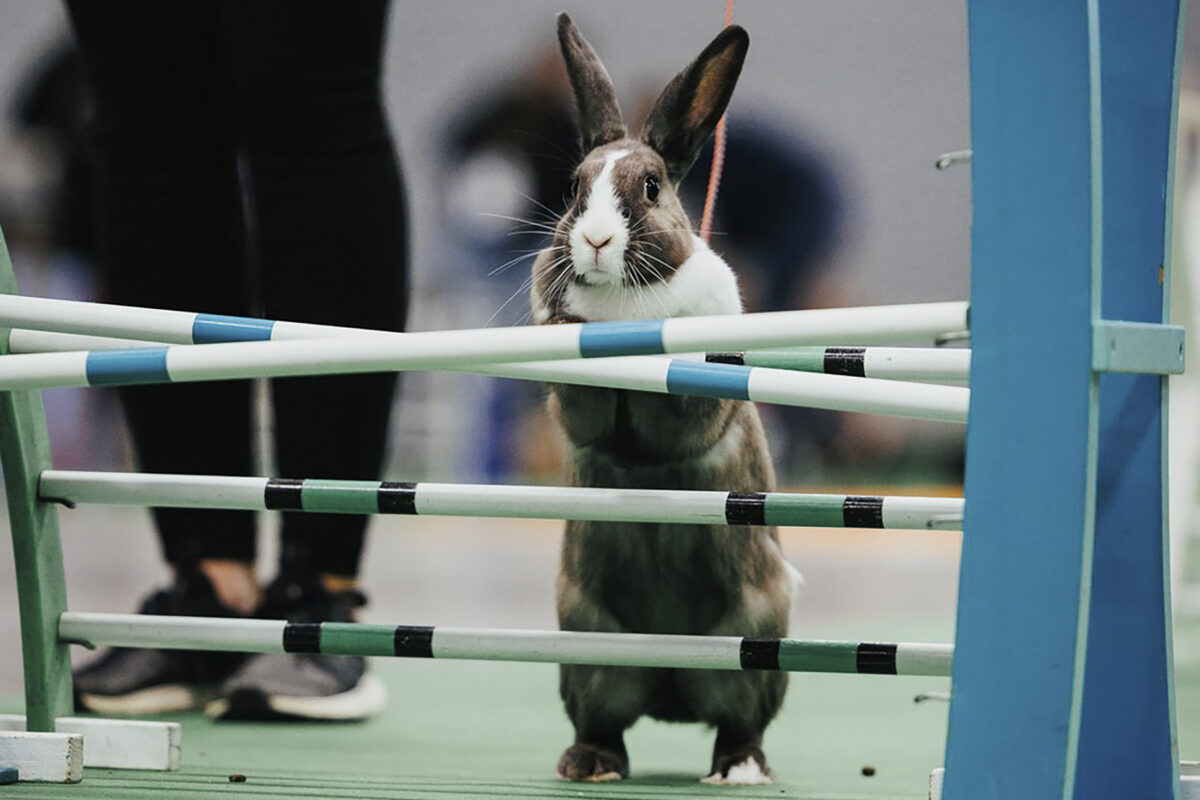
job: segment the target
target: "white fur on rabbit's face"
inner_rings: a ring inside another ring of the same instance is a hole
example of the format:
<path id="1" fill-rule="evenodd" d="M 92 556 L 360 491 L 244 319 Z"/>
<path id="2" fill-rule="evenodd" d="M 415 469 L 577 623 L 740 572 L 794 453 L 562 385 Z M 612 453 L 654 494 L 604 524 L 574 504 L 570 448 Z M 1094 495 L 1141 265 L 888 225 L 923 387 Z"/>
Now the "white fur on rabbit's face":
<path id="1" fill-rule="evenodd" d="M 576 278 L 589 286 L 620 284 L 625 280 L 625 258 L 629 240 L 629 232 L 626 218 L 621 208 L 613 178 L 614 164 L 631 153 L 627 148 L 604 153 L 604 161 L 599 173 L 592 182 L 583 205 L 584 210 L 576 219 L 568 235 L 572 266 Z"/>

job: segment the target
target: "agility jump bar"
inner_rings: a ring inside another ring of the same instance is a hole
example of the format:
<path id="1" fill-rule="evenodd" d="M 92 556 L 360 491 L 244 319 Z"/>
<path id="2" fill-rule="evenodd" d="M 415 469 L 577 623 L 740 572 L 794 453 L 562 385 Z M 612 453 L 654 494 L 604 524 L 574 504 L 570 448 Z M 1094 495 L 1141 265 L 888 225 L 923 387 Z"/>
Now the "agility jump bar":
<path id="1" fill-rule="evenodd" d="M 22 328 L 183 344 L 324 338 L 334 335 L 369 335 L 414 340 L 439 351 L 435 358 L 478 359 L 476 363 L 500 360 L 540 360 L 692 352 L 757 347 L 780 347 L 838 342 L 851 345 L 884 344 L 915 339 L 930 340 L 944 333 L 968 329 L 968 303 L 952 302 L 791 311 L 624 322 L 595 322 L 543 326 L 412 333 L 406 334 L 278 321 L 10 295 L 0 295 L 0 328 Z"/>
<path id="2" fill-rule="evenodd" d="M 620 357 L 495 364 L 487 368 L 443 362 L 431 364 L 428 352 L 413 352 L 414 340 L 355 337 L 335 339 L 251 342 L 11 355 L 0 358 L 0 390 L 185 382 L 243 378 L 424 369 L 447 369 L 500 377 L 768 403 L 855 412 L 873 413 L 963 424 L 967 418 L 970 391 L 966 388 L 817 374 L 662 357 Z M 503 332 L 539 329 L 496 329 Z M 42 339 L 59 334 L 41 333 Z"/>
<path id="3" fill-rule="evenodd" d="M 67 503 L 237 510 L 278 510 L 320 513 L 391 514 L 724 525 L 768 525 L 843 528 L 907 529 L 960 529 L 963 510 L 963 499 L 891 496 L 624 489 L 293 479 L 46 470 L 40 474 L 39 493 L 41 500 Z"/>
<path id="4" fill-rule="evenodd" d="M 968 381 L 971 355 L 969 349 L 954 349 L 907 347 L 804 347 L 706 353 L 706 362 L 850 376 L 912 381 Z"/>
<path id="5" fill-rule="evenodd" d="M 968 381 L 971 350 L 915 347 L 815 347 L 776 348 L 744 351 L 722 351 L 703 354 L 704 362 L 882 379 L 918 381 Z M 11 353 L 32 353 L 103 350 L 161 346 L 164 342 L 136 340 L 22 329 L 12 329 L 9 344 Z M 462 370 L 486 374 L 496 374 L 486 367 Z M 330 328 L 336 336 L 352 329 Z M 568 361 L 547 362 L 565 366 Z M 524 362 L 523 366 L 540 362 Z"/>
<path id="6" fill-rule="evenodd" d="M 878 643 L 708 636 L 461 628 L 353 623 L 289 623 L 285 621 L 68 612 L 61 614 L 58 629 L 60 641 L 119 647 L 271 653 L 317 653 L 333 655 L 510 661 L 633 667 L 876 674 L 947 677 L 951 674 L 953 645 L 913 643 Z"/>
<path id="7" fill-rule="evenodd" d="M 819 348 L 813 347 L 705 354 L 703 363 L 690 356 L 672 361 L 652 356 L 498 364 L 490 367 L 460 367 L 453 371 L 497 377 L 737 399 L 847 411 L 860 411 L 947 421 L 963 421 L 969 397 L 965 390 L 908 392 L 895 384 L 848 384 L 840 376 L 864 376 L 870 363 L 870 377 L 891 380 L 966 381 L 969 368 L 970 351 L 927 348 Z M 162 343 L 14 328 L 10 336 L 10 351 L 21 354 L 149 348 Z M 782 374 L 795 371 L 837 374 L 835 381 L 795 379 Z"/>

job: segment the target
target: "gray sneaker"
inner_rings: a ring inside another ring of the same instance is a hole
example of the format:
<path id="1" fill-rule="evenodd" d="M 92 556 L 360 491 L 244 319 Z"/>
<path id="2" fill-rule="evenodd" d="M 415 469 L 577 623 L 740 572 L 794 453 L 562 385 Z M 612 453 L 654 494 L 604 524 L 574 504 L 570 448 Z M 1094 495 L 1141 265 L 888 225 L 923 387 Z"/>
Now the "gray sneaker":
<path id="1" fill-rule="evenodd" d="M 236 653 L 124 648 L 112 648 L 74 672 L 74 702 L 76 710 L 110 714 L 137 715 L 174 712 L 202 707 L 215 693 L 219 685 L 245 661 L 244 654 Z M 236 613 L 219 602 L 207 578 L 194 569 L 180 572 L 174 584 L 149 596 L 138 610 L 141 614 L 234 617 Z"/>
<path id="2" fill-rule="evenodd" d="M 386 703 L 386 692 L 381 681 L 367 671 L 365 658 L 302 653 L 253 655 L 222 684 L 217 698 L 207 705 L 206 714 L 220 719 L 350 721 L 365 719 L 382 711 Z M 255 616 L 294 622 L 351 621 L 353 609 L 365 604 L 365 597 L 359 592 L 328 593 L 314 576 L 298 577 L 282 575 L 267 588 L 263 606 Z"/>

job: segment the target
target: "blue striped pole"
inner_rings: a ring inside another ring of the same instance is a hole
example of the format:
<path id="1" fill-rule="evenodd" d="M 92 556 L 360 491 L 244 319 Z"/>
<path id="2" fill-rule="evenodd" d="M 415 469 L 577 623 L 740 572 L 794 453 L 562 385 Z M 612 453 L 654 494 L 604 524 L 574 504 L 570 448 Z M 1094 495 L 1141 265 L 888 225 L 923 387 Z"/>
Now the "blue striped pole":
<path id="1" fill-rule="evenodd" d="M 970 350 L 959 348 L 811 346 L 737 351 L 719 351 L 702 354 L 705 363 L 712 363 L 894 380 L 948 382 L 965 382 L 969 379 Z M 20 354 L 127 349 L 162 346 L 167 343 L 14 328 L 11 333 L 10 351 Z M 453 370 L 495 375 L 494 368 L 467 367 Z M 539 362 L 524 362 L 505 366 L 525 366 Z M 572 361 L 560 360 L 552 363 L 562 366 Z M 333 333 L 345 329 L 329 328 Z"/>
<path id="2" fill-rule="evenodd" d="M 54 352 L 8 356 L 0 360 L 0 389 L 157 383 L 305 374 L 326 374 L 404 369 L 451 369 L 500 377 L 803 406 L 846 411 L 884 414 L 957 423 L 965 422 L 970 391 L 964 388 L 792 372 L 768 368 L 655 357 L 618 357 L 455 366 L 442 352 L 435 354 L 414 347 L 414 339 L 425 334 L 407 334 L 402 338 L 361 336 L 314 340 L 258 341 L 197 346 L 166 346 L 83 352 Z M 84 344 L 93 341 L 78 335 L 14 331 L 13 337 L 24 347 L 52 347 L 61 342 Z M 539 328 L 497 329 L 497 333 L 538 333 Z M 550 332 L 586 326 L 550 326 Z M 477 332 L 455 331 L 434 336 Z"/>
<path id="3" fill-rule="evenodd" d="M 188 352 L 162 347 L 91 353 L 81 365 L 78 357 L 62 353 L 35 360 L 6 360 L 0 367 L 0 388 L 47 388 L 55 386 L 101 385 L 428 368 L 486 369 L 495 362 L 582 359 L 643 354 L 683 353 L 719 347 L 735 340 L 739 346 L 768 346 L 831 340 L 892 340 L 899 336 L 927 336 L 966 325 L 966 306 L 962 303 L 946 303 L 619 322 L 402 334 L 256 319 L 11 296 L 0 298 L 0 325 L 188 344 L 229 343 L 223 349 Z M 700 374 L 716 396 L 747 399 L 730 388 L 750 378 L 746 372 L 677 366 L 678 380 L 684 385 Z M 542 369 L 535 374 L 520 374 L 507 364 L 506 376 L 556 381 Z M 355 337 L 354 345 L 298 341 L 334 337 Z M 280 342 L 273 348 L 264 346 L 267 341 Z"/>
<path id="4" fill-rule="evenodd" d="M 776 370 L 678 360 L 612 359 L 623 352 L 684 352 L 707 349 L 714 336 L 744 337 L 750 343 L 781 340 L 777 327 L 788 328 L 789 344 L 802 340 L 893 341 L 898 337 L 931 337 L 940 332 L 967 327 L 965 303 L 941 303 L 624 322 L 403 334 L 278 321 L 14 296 L 0 297 L 0 324 L 34 329 L 13 331 L 11 338 L 18 351 L 61 350 L 63 346 L 93 347 L 92 335 L 187 344 L 224 344 L 222 353 L 153 346 L 128 352 L 46 353 L 38 360 L 0 361 L 0 388 L 106 385 L 403 369 L 446 369 L 511 378 L 756 401 L 964 423 L 969 392 L 958 388 L 846 382 L 841 376 L 787 376 Z M 554 362 L 493 363 L 530 356 L 529 343 L 550 337 Z M 292 349 L 285 353 L 264 346 L 269 340 Z M 308 339 L 346 337 L 340 341 L 300 343 Z"/>
<path id="5" fill-rule="evenodd" d="M 969 394 L 964 390 L 941 391 L 909 390 L 894 383 L 849 383 L 842 377 L 868 374 L 893 380 L 966 380 L 970 351 L 915 348 L 860 348 L 838 347 L 708 353 L 703 363 L 690 358 L 667 360 L 660 357 L 638 356 L 498 364 L 486 367 L 459 367 L 448 370 L 507 378 L 721 398 L 957 422 L 964 421 Z M 159 346 L 151 342 L 22 329 L 15 329 L 10 336 L 14 352 L 23 354 L 126 349 Z M 782 372 L 795 370 L 835 375 L 835 380 L 788 377 Z"/>
<path id="6" fill-rule="evenodd" d="M 960 498 L 816 494 L 484 485 L 215 476 L 92 472 L 46 470 L 41 473 L 38 492 L 42 500 L 76 504 L 103 504 L 160 507 L 253 510 L 283 510 L 326 513 L 439 515 L 721 525 L 768 525 L 843 528 L 944 530 L 960 528 L 964 501 Z"/>
<path id="7" fill-rule="evenodd" d="M 677 353 L 756 347 L 780 347 L 838 342 L 851 345 L 890 344 L 911 340 L 930 341 L 943 333 L 968 329 L 967 303 L 953 302 L 789 311 L 710 317 L 682 317 L 624 322 L 600 322 L 525 328 L 499 328 L 406 334 L 252 318 L 142 308 L 12 295 L 0 297 L 0 327 L 31 329 L 178 344 L 205 344 L 370 335 L 395 340 L 416 339 L 436 347 L 448 338 L 463 337 L 478 344 L 498 337 L 506 340 L 497 350 L 512 348 L 510 360 L 527 360 Z M 548 346 L 544 354 L 537 354 L 538 345 Z M 491 357 L 482 357 L 484 363 L 496 360 Z"/>

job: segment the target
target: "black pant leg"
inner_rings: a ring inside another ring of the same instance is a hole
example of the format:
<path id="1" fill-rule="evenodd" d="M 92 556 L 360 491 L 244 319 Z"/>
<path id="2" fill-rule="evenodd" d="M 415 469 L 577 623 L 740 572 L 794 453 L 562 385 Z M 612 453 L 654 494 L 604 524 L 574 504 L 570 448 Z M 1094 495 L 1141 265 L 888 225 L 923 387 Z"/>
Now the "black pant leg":
<path id="1" fill-rule="evenodd" d="M 106 271 L 110 300 L 122 304 L 234 314 L 249 314 L 244 257 L 244 227 L 237 167 L 236 98 L 225 62 L 228 54 L 222 31 L 228 10 L 220 3 L 165 3 L 152 0 L 80 0 L 67 3 L 94 96 L 101 262 Z M 240 382 L 123 388 L 121 395 L 142 469 L 151 472 L 251 474 L 250 384 Z M 191 510 L 158 510 L 155 515 L 166 558 L 177 565 L 199 558 L 253 559 L 254 550 L 252 513 Z"/>
<path id="2" fill-rule="evenodd" d="M 393 330 L 403 329 L 406 307 L 407 230 L 403 187 L 380 95 L 381 56 L 388 15 L 386 1 L 273 0 L 239 5 L 240 25 L 239 75 L 249 111 L 247 145 L 251 173 L 256 249 L 267 313 L 273 318 Z M 280 475 L 371 480 L 378 479 L 386 449 L 387 426 L 395 387 L 393 374 L 348 377 L 275 380 L 273 387 L 277 455 Z M 356 575 L 367 518 L 361 516 L 285 514 L 282 537 L 284 565 L 315 566 L 323 572 Z"/>

